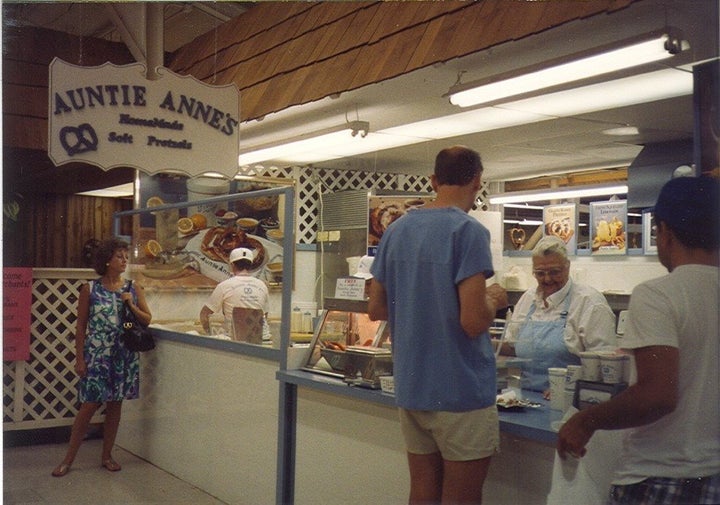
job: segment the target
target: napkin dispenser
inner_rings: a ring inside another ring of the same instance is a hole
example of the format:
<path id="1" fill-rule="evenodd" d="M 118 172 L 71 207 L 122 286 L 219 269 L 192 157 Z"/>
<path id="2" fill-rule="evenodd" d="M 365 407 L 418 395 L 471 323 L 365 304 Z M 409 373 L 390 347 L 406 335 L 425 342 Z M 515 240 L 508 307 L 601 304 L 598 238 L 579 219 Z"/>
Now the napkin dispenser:
<path id="1" fill-rule="evenodd" d="M 619 383 L 611 384 L 591 381 L 577 380 L 573 402 L 573 406 L 579 410 L 582 410 L 589 407 L 609 400 L 627 388 L 627 383 Z"/>

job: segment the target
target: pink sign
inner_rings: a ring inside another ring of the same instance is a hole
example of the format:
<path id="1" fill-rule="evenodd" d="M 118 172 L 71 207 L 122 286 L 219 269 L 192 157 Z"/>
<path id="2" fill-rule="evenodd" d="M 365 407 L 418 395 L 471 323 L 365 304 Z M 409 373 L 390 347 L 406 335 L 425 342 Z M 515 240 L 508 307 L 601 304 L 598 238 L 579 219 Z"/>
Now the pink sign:
<path id="1" fill-rule="evenodd" d="M 32 268 L 22 268 L 4 267 L 3 272 L 3 361 L 29 360 L 30 354 L 30 334 L 32 291 Z"/>

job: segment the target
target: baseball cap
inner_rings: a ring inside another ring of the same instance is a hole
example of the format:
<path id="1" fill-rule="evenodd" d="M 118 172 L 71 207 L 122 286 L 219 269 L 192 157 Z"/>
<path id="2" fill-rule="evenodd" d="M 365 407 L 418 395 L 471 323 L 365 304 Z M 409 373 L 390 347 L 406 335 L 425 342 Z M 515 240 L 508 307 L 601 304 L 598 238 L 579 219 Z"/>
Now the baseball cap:
<path id="1" fill-rule="evenodd" d="M 362 278 L 367 280 L 373 278 L 373 276 L 370 272 L 371 267 L 374 260 L 374 257 L 366 255 L 362 256 L 358 263 L 357 271 L 351 276 L 358 278 Z"/>
<path id="2" fill-rule="evenodd" d="M 670 180 L 662 187 L 655 206 L 650 210 L 654 212 L 656 221 L 666 223 L 687 247 L 717 248 L 719 241 L 718 223 L 720 218 L 719 180 L 706 176 L 699 177 L 679 177 Z"/>
<path id="3" fill-rule="evenodd" d="M 246 259 L 251 262 L 254 261 L 255 257 L 254 253 L 251 249 L 245 248 L 236 248 L 231 251 L 229 258 L 229 262 L 232 263 L 242 259 Z"/>

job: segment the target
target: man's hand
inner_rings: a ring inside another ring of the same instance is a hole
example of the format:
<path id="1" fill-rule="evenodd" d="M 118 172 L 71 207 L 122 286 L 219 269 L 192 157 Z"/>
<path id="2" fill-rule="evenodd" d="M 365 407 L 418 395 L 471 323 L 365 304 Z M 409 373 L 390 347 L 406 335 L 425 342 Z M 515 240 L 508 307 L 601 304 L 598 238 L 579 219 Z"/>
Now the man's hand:
<path id="1" fill-rule="evenodd" d="M 558 433 L 557 447 L 557 451 L 561 459 L 565 460 L 568 454 L 576 458 L 583 457 L 586 453 L 586 445 L 594 433 L 594 430 L 588 426 L 586 411 L 582 411 L 577 413 L 565 422 Z"/>
<path id="2" fill-rule="evenodd" d="M 496 309 L 496 311 L 505 307 L 509 305 L 508 297 L 507 296 L 507 291 L 503 287 L 496 283 L 494 283 L 486 287 L 486 296 L 492 303 Z"/>

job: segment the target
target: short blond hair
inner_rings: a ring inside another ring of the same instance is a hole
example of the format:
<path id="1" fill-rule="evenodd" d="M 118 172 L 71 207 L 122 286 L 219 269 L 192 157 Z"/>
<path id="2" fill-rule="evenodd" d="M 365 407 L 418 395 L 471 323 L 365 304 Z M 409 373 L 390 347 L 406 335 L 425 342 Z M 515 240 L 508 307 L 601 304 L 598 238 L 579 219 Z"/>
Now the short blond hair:
<path id="1" fill-rule="evenodd" d="M 563 258 L 567 262 L 569 262 L 565 241 L 556 236 L 548 235 L 541 238 L 534 248 L 532 254 L 533 257 L 542 257 L 550 255 L 557 255 Z"/>

